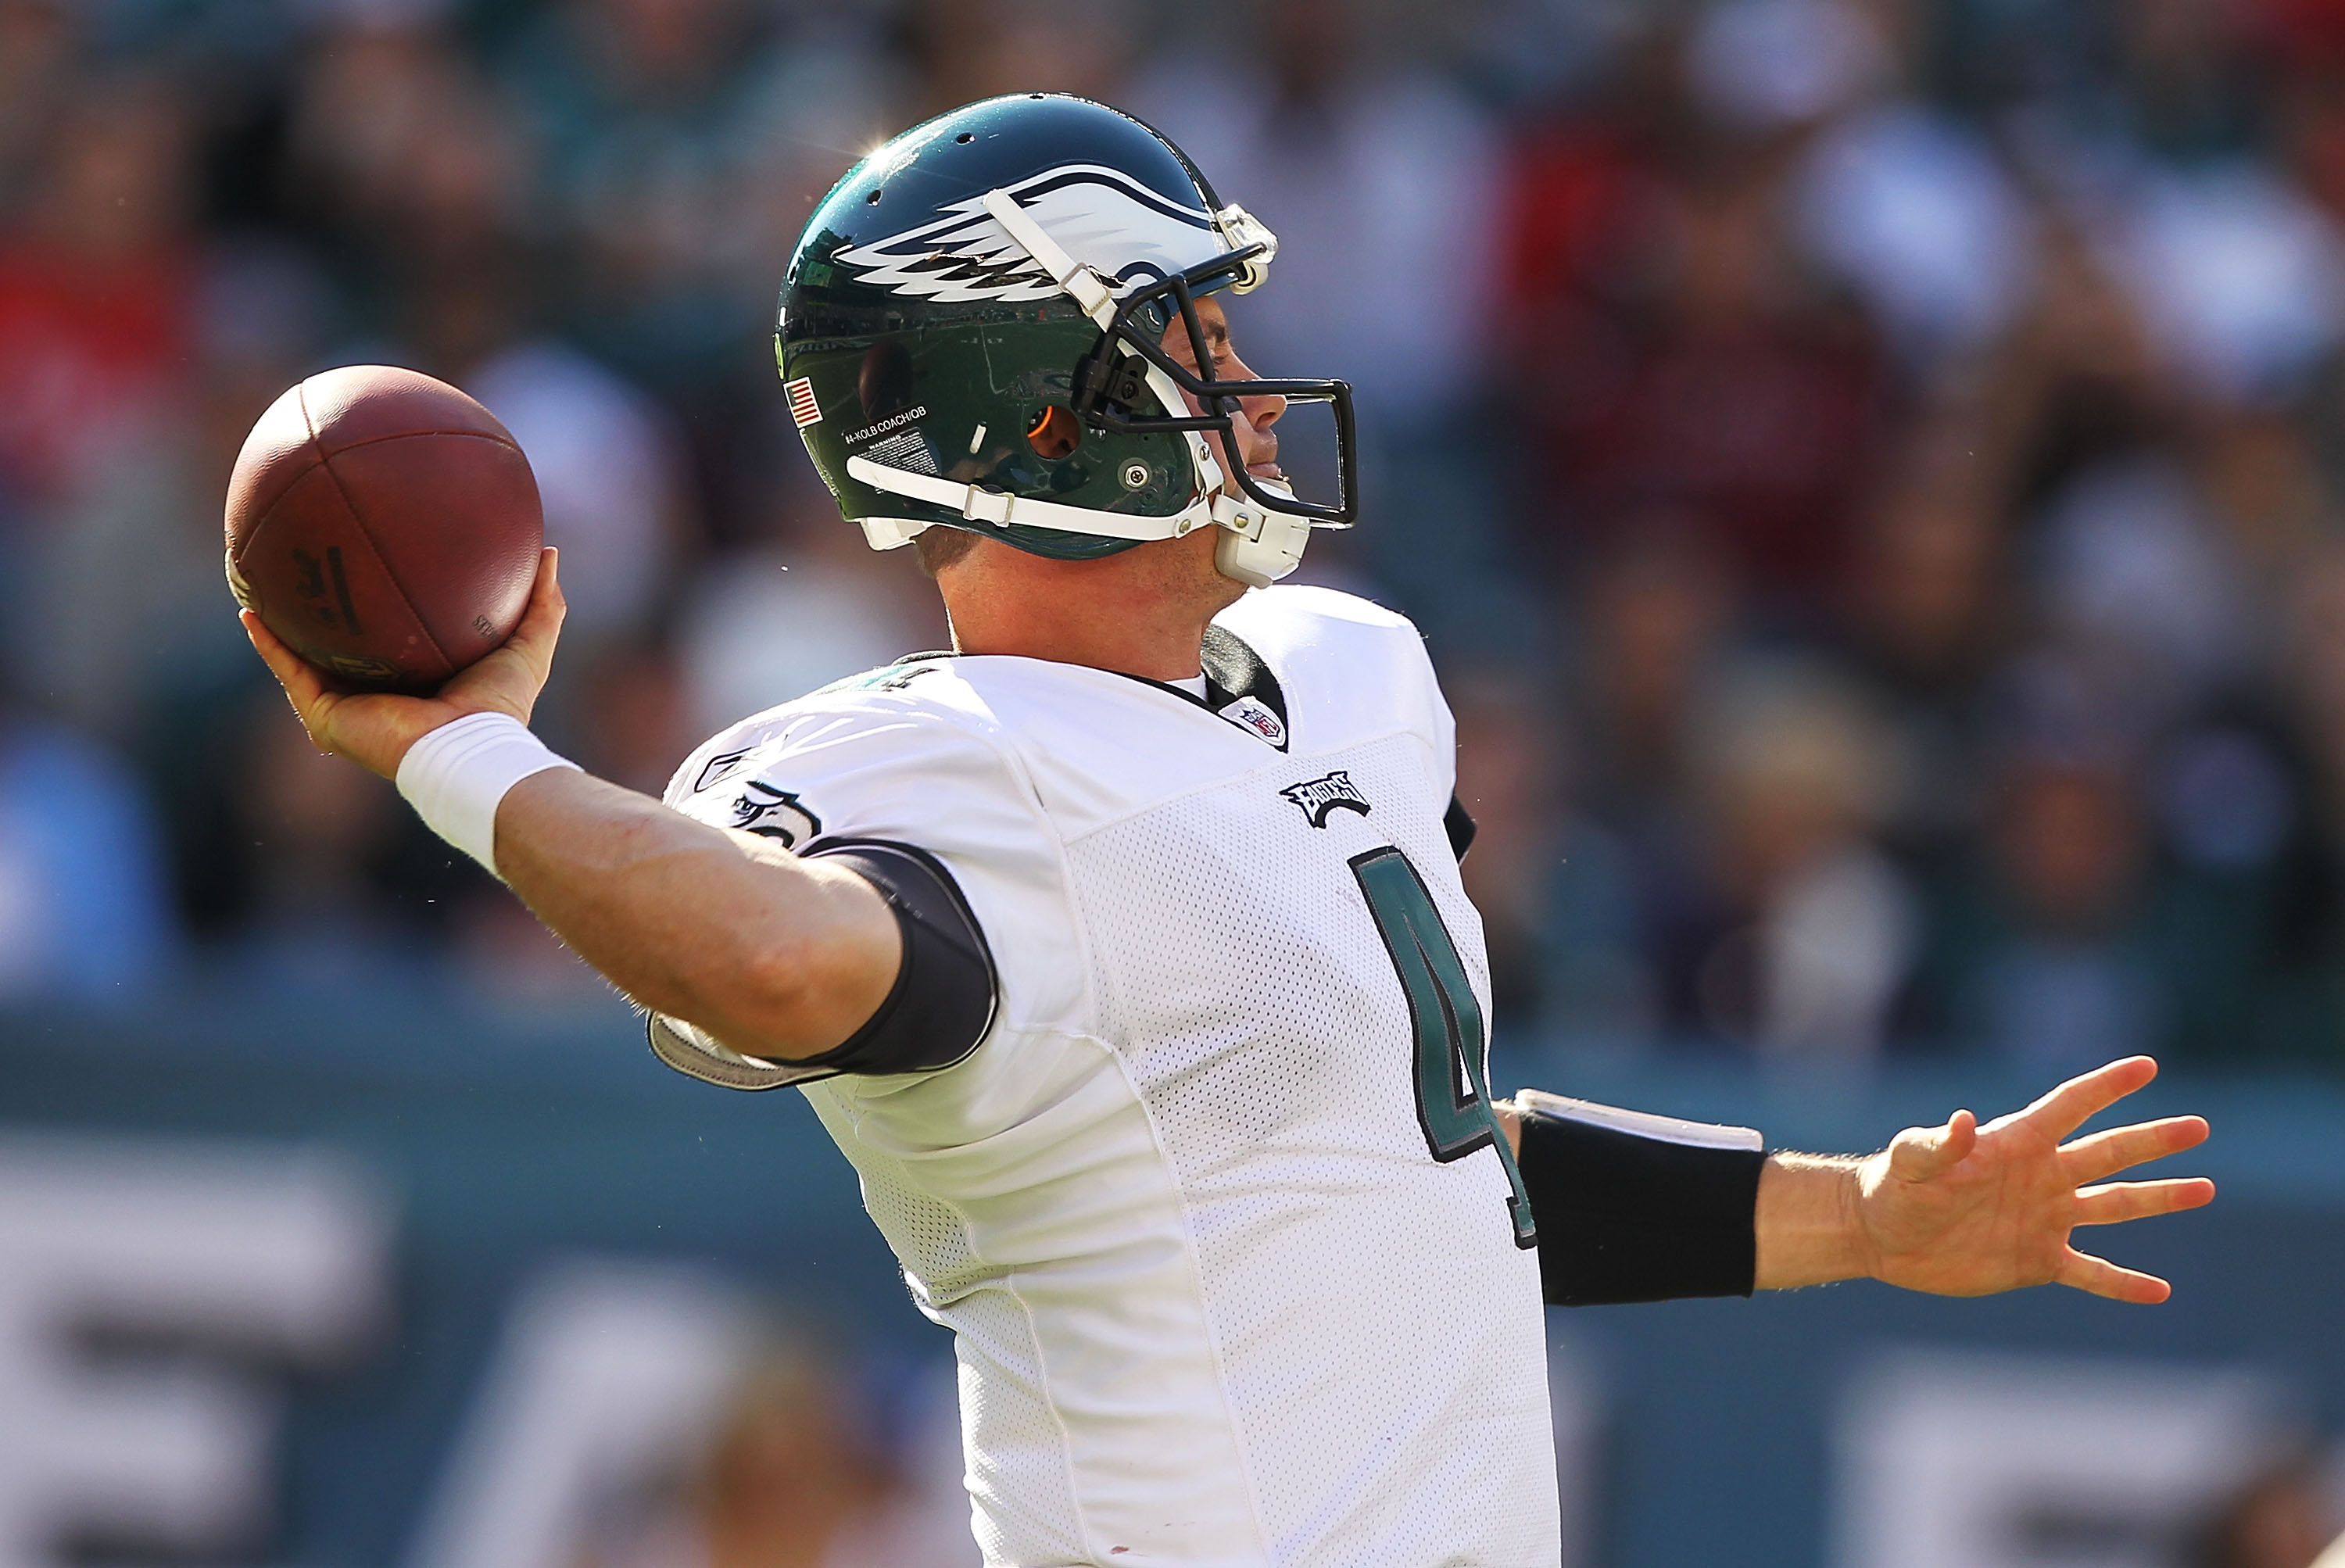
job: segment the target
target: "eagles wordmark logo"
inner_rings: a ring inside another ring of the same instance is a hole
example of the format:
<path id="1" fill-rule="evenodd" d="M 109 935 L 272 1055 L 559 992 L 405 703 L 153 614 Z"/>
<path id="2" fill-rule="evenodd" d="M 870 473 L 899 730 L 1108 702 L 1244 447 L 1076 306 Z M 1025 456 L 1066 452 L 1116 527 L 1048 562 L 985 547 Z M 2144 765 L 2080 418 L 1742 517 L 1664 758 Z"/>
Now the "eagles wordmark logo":
<path id="1" fill-rule="evenodd" d="M 1169 277 L 1222 251 L 1210 214 L 1165 198 L 1118 170 L 1097 165 L 1070 165 L 1049 170 L 1007 188 L 1010 197 L 1073 258 L 1121 285 Z M 941 219 L 836 253 L 834 262 L 855 271 L 865 283 L 894 292 L 945 301 L 1044 300 L 1061 293 L 1060 286 L 994 219 L 978 196 L 949 205 Z"/>
<path id="2" fill-rule="evenodd" d="M 1347 771 L 1338 770 L 1325 776 L 1283 788 L 1279 792 L 1302 810 L 1312 827 L 1324 829 L 1330 812 L 1339 809 L 1354 811 L 1365 817 L 1372 808 L 1352 781 Z"/>
<path id="3" fill-rule="evenodd" d="M 797 793 L 781 789 L 756 780 L 750 780 L 732 804 L 732 828 L 779 840 L 786 848 L 797 848 L 821 832 L 821 820 L 803 804 Z"/>

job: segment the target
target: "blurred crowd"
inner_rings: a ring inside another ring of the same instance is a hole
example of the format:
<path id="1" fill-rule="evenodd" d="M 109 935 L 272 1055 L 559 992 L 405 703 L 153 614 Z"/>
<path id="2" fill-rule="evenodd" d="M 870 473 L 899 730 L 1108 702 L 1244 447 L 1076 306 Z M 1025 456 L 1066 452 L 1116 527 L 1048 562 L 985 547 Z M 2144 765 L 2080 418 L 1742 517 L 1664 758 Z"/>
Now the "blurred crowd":
<path id="1" fill-rule="evenodd" d="M 183 984 L 454 983 L 522 1008 L 561 1006 L 596 987 L 504 894 L 418 829 L 386 788 L 312 751 L 242 642 L 219 572 L 220 494 L 243 432 L 285 385 L 334 362 L 403 362 L 463 385 L 503 418 L 534 463 L 574 610 L 539 728 L 591 769 L 644 789 L 721 723 L 945 636 L 929 585 L 836 519 L 782 412 L 768 341 L 779 272 L 806 213 L 859 153 L 924 115 L 1001 90 L 1073 89 L 1151 118 L 1283 238 L 1273 284 L 1232 309 L 1250 363 L 1354 382 L 1366 453 L 1364 525 L 1318 542 L 1303 577 L 1373 594 L 1423 626 L 1460 717 L 1462 794 L 1484 831 L 1467 870 L 1490 935 L 1503 1040 L 1577 1054 L 1710 1050 L 1851 1067 L 1890 1053 L 1977 1052 L 2053 1071 L 2140 1048 L 2210 1064 L 2345 1067 L 2345 3 L 2296 0 L 0 0 L 0 997 L 148 998 Z"/>

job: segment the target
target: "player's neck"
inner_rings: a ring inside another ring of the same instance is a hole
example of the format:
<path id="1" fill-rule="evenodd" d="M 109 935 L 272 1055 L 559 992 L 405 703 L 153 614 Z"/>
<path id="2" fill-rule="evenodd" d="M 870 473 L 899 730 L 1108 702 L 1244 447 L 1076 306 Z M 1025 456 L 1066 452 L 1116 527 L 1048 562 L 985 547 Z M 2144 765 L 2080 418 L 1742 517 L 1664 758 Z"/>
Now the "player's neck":
<path id="1" fill-rule="evenodd" d="M 1027 555 L 989 540 L 939 575 L 958 651 L 974 655 L 1012 655 L 1107 669 L 1162 681 L 1184 680 L 1199 674 L 1202 636 L 1213 616 L 1243 594 L 1242 586 L 1212 570 L 1212 539 L 1199 535 L 1145 545 L 1093 562 L 1060 561 Z"/>

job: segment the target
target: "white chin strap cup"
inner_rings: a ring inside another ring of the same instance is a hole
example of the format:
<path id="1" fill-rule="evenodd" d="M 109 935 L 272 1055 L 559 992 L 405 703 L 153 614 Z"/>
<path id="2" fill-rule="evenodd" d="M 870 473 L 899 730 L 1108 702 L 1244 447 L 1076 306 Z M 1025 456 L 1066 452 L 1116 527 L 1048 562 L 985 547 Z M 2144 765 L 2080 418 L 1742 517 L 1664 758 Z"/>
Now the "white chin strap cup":
<path id="1" fill-rule="evenodd" d="M 1309 542 L 1312 528 L 1308 520 L 1292 514 L 1270 512 L 1225 494 L 1215 498 L 1216 519 L 1224 530 L 1216 544 L 1215 565 L 1221 574 L 1251 587 L 1265 587 L 1294 572 Z"/>

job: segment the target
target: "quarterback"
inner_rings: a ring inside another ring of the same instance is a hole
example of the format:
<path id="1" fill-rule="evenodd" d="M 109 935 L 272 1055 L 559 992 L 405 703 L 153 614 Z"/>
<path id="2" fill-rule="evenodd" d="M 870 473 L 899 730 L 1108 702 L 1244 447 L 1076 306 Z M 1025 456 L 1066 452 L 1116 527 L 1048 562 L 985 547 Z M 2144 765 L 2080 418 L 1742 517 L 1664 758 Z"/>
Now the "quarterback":
<path id="1" fill-rule="evenodd" d="M 1985 1125 L 1964 1111 L 1860 1160 L 1767 1153 L 1756 1131 L 1680 1123 L 1531 1092 L 1501 1102 L 1486 1083 L 1487 960 L 1457 869 L 1473 825 L 1454 798 L 1454 728 L 1418 635 L 1402 617 L 1342 593 L 1282 585 L 1315 530 L 1354 521 L 1349 390 L 1337 381 L 1262 381 L 1236 355 L 1220 299 L 1265 283 L 1277 241 L 1148 126 L 1091 101 L 1034 94 L 973 104 L 901 135 L 851 170 L 814 215 L 789 264 L 776 346 L 788 407 L 841 511 L 879 549 L 909 545 L 943 593 L 955 642 L 744 719 L 686 759 L 660 802 L 579 772 L 524 728 L 563 617 L 552 552 L 514 637 L 429 699 L 343 691 L 246 622 L 318 744 L 393 779 L 429 824 L 482 861 L 647 1014 L 651 1044 L 671 1066 L 735 1090 L 797 1085 L 849 1159 L 919 1308 L 955 1332 L 973 1524 L 990 1565 L 1552 1565 L 1559 1552 L 1541 1305 L 1733 1294 L 1862 1277 L 1959 1296 L 2056 1282 L 2125 1301 L 2163 1300 L 2166 1284 L 2072 1248 L 2071 1230 L 2205 1204 L 2210 1183 L 2108 1179 L 2206 1136 L 2195 1116 L 2071 1135 L 2156 1071 L 2146 1058 L 2114 1063 Z M 1334 494 L 1300 497 L 1278 467 L 1278 422 L 1294 400 L 1327 403 L 1339 440 Z"/>

